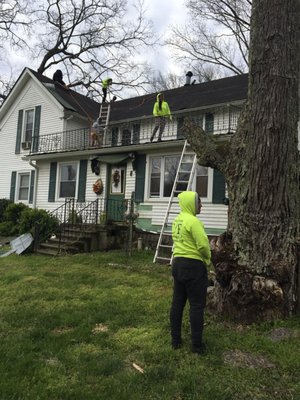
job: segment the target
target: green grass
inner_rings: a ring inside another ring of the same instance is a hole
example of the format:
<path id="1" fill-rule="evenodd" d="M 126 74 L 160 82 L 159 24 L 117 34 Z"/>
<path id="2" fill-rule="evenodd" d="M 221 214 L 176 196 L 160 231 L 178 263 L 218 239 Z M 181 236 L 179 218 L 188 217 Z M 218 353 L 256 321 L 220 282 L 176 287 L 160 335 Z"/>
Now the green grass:
<path id="1" fill-rule="evenodd" d="M 184 347 L 175 351 L 170 348 L 169 325 L 168 317 L 171 298 L 172 284 L 169 267 L 152 265 L 152 253 L 135 253 L 130 259 L 121 252 L 76 255 L 57 258 L 48 258 L 36 255 L 26 256 L 11 256 L 0 259 L 0 400 L 7 400 L 101 400 L 148 400 L 152 399 L 181 400 L 203 399 L 212 400 L 264 400 L 271 399 L 300 400 L 300 354 L 299 337 L 278 342 L 272 341 L 269 336 L 271 330 L 277 327 L 285 327 L 299 333 L 299 318 L 245 327 L 239 326 L 207 314 L 204 338 L 208 348 L 207 355 L 200 357 L 190 353 L 189 323 L 186 310 L 183 326 Z M 245 365 L 227 364 L 224 359 L 225 352 L 238 350 L 256 356 L 262 356 L 274 366 L 252 368 Z M 145 373 L 140 372 L 133 367 L 133 362 L 141 367 Z"/>

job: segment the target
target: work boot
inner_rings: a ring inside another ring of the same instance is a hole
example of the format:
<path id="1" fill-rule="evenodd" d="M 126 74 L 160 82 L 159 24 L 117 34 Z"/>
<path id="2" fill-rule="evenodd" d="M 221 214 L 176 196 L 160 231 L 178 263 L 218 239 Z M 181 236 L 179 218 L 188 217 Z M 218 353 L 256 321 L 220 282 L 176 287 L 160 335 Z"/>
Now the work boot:
<path id="1" fill-rule="evenodd" d="M 202 343 L 201 346 L 192 346 L 192 353 L 199 355 L 205 355 L 206 353 L 206 347 L 204 343 Z"/>

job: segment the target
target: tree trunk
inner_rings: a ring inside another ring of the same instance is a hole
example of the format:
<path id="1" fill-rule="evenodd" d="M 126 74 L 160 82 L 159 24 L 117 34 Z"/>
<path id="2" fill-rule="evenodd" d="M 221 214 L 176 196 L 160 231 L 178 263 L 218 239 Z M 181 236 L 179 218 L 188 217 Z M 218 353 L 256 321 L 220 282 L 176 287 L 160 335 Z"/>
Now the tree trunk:
<path id="1" fill-rule="evenodd" d="M 218 242 L 213 255 L 217 278 L 214 302 L 217 310 L 238 320 L 249 322 L 260 320 L 264 318 L 270 319 L 290 315 L 295 309 L 297 279 L 300 211 L 299 175 L 299 153 L 297 149 L 297 124 L 299 117 L 299 38 L 300 0 L 254 0 L 252 9 L 248 101 L 239 123 L 238 131 L 233 136 L 226 151 L 229 156 L 221 162 L 207 161 L 204 164 L 219 168 L 224 174 L 228 185 L 229 199 L 229 229 L 231 233 L 223 236 L 227 243 Z M 203 162 L 206 156 L 192 140 L 192 146 Z"/>

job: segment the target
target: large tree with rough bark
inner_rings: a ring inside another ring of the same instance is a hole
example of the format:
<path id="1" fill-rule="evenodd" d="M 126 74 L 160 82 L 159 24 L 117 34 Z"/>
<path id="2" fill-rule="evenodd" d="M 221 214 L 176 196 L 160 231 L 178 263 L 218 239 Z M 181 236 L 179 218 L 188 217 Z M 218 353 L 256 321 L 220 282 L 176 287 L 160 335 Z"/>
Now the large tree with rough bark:
<path id="1" fill-rule="evenodd" d="M 299 115 L 300 0 L 253 0 L 251 22 L 250 59 L 247 103 L 240 119 L 236 133 L 229 137 L 213 137 L 205 134 L 201 128 L 193 126 L 191 122 L 185 123 L 185 131 L 188 139 L 199 158 L 199 164 L 215 168 L 223 173 L 227 184 L 229 196 L 229 218 L 228 231 L 214 242 L 213 259 L 216 270 L 216 283 L 214 291 L 215 308 L 220 312 L 242 321 L 253 321 L 287 316 L 295 311 L 299 287 L 300 194 L 299 187 L 300 175 L 297 126 Z"/>

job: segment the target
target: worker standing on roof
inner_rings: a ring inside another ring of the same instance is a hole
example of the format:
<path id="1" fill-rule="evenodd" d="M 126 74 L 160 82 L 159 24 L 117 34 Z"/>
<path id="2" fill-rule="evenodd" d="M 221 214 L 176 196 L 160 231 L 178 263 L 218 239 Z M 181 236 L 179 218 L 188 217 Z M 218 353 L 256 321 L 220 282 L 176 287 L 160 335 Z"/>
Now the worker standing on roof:
<path id="1" fill-rule="evenodd" d="M 164 100 L 164 95 L 160 92 L 157 96 L 157 100 L 154 105 L 153 111 L 153 115 L 156 117 L 155 121 L 155 125 L 150 141 L 152 142 L 154 139 L 155 135 L 159 128 L 158 141 L 159 142 L 160 142 L 162 137 L 162 134 L 164 130 L 166 124 L 166 120 L 168 117 L 171 121 L 173 119 L 172 118 L 170 110 L 168 103 Z"/>
<path id="2" fill-rule="evenodd" d="M 107 78 L 103 80 L 102 79 L 102 84 L 103 100 L 103 104 L 106 100 L 108 87 L 111 85 L 112 85 L 112 78 Z"/>

